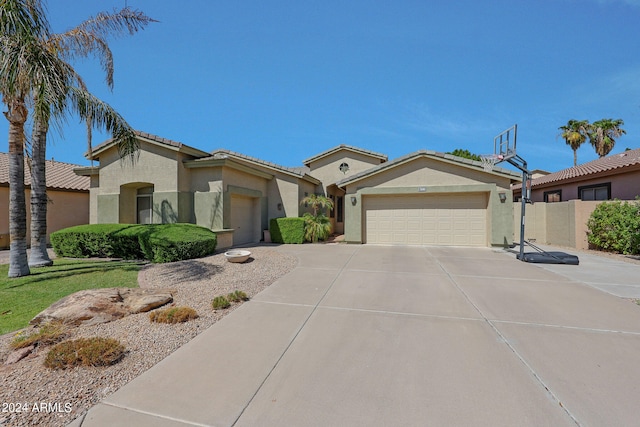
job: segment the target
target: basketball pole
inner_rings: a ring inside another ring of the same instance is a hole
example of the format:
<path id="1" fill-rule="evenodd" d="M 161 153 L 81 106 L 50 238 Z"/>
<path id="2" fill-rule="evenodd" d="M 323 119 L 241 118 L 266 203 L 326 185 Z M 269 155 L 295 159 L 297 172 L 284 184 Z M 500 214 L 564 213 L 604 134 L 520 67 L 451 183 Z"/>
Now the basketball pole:
<path id="1" fill-rule="evenodd" d="M 530 178 L 531 174 L 527 167 L 527 162 L 519 156 L 517 155 L 505 160 L 517 168 L 522 171 L 521 203 L 521 211 L 520 236 L 519 259 L 524 262 L 525 230 L 525 220 L 526 204 L 529 200 L 529 195 L 528 193 L 527 184 Z M 517 159 L 520 163 L 516 162 Z"/>

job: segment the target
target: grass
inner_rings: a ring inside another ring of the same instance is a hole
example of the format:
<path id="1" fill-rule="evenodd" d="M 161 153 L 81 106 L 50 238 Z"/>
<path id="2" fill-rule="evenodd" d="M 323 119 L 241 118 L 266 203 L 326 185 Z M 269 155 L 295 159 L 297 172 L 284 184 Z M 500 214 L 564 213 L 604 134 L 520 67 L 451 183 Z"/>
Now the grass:
<path id="1" fill-rule="evenodd" d="M 78 366 L 109 366 L 119 361 L 125 355 L 125 348 L 118 340 L 107 338 L 93 337 L 95 338 L 82 338 L 64 342 L 57 344 L 49 350 L 44 362 L 45 366 L 52 369 L 63 369 L 72 368 Z"/>
<path id="2" fill-rule="evenodd" d="M 23 331 L 15 336 L 10 345 L 12 348 L 17 349 L 27 347 L 33 345 L 39 346 L 42 345 L 44 346 L 54 344 L 67 337 L 67 330 L 63 323 L 57 322 L 53 322 L 42 325 L 35 330 L 28 332 Z"/>
<path id="3" fill-rule="evenodd" d="M 28 326 L 29 321 L 40 312 L 61 298 L 81 290 L 116 287 L 126 287 L 133 288 L 137 287 L 137 275 L 142 263 L 75 260 L 55 259 L 53 267 L 31 268 L 31 275 L 12 279 L 8 278 L 8 265 L 0 265 L 0 334 L 5 334 Z"/>
<path id="4" fill-rule="evenodd" d="M 198 318 L 197 312 L 193 309 L 189 307 L 169 307 L 169 308 L 158 310 L 153 311 L 149 313 L 149 317 L 152 322 L 163 323 L 181 323 Z"/>

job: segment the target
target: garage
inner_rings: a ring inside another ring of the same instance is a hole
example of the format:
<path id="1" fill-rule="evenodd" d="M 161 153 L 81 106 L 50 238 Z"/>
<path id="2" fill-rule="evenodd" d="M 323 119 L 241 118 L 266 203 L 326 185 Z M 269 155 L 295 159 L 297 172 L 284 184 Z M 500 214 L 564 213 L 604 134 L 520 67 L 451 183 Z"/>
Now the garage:
<path id="1" fill-rule="evenodd" d="M 233 245 L 240 245 L 259 241 L 259 238 L 256 238 L 256 229 L 254 224 L 255 220 L 258 216 L 256 215 L 254 198 L 249 197 L 235 196 L 235 195 L 231 197 L 231 218 L 230 225 L 233 230 Z"/>
<path id="2" fill-rule="evenodd" d="M 365 243 L 376 244 L 427 245 L 487 246 L 487 213 L 488 193 L 477 193 L 390 195 L 363 196 Z"/>

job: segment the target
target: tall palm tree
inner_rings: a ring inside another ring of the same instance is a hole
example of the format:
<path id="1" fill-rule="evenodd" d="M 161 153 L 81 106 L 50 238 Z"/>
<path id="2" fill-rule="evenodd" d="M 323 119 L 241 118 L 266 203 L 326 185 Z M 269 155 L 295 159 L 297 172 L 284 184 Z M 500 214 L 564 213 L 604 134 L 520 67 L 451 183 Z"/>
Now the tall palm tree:
<path id="1" fill-rule="evenodd" d="M 586 120 L 576 120 L 570 119 L 567 124 L 558 128 L 561 132 L 560 136 L 565 140 L 566 144 L 572 148 L 574 155 L 574 166 L 577 166 L 577 151 L 582 144 L 586 141 L 589 127 L 589 122 Z"/>
<path id="2" fill-rule="evenodd" d="M 10 164 L 9 169 L 10 191 L 9 216 L 10 228 L 10 252 L 9 277 L 16 277 L 29 274 L 26 252 L 26 209 L 24 187 L 24 149 L 25 139 L 24 126 L 31 106 L 35 120 L 47 117 L 52 108 L 60 109 L 59 96 L 70 85 L 69 70 L 55 56 L 44 50 L 39 40 L 48 39 L 50 32 L 49 25 L 39 0 L 4 0 L 0 5 L 0 92 L 7 111 L 3 113 L 9 122 L 9 150 Z"/>
<path id="3" fill-rule="evenodd" d="M 30 274 L 26 252 L 26 209 L 24 193 L 24 152 L 25 138 L 24 127 L 30 108 L 33 112 L 33 120 L 36 125 L 36 134 L 46 133 L 50 119 L 61 120 L 65 111 L 71 110 L 90 123 L 105 129 L 118 140 L 121 154 L 133 156 L 137 143 L 133 129 L 112 109 L 87 92 L 82 80 L 68 63 L 60 58 L 60 52 L 43 42 L 53 38 L 40 0 L 3 0 L 0 4 L 0 93 L 8 111 L 4 113 L 9 122 L 10 182 L 10 255 L 9 278 Z"/>
<path id="4" fill-rule="evenodd" d="M 106 82 L 109 89 L 113 89 L 113 56 L 106 40 L 107 35 L 133 34 L 154 20 L 140 12 L 126 7 L 120 11 L 113 13 L 104 12 L 90 18 L 74 28 L 64 33 L 51 35 L 49 39 L 43 40 L 43 44 L 53 53 L 58 55 L 61 60 L 67 61 L 76 56 L 83 57 L 93 54 L 98 57 L 106 76 Z M 46 192 L 46 144 L 49 125 L 47 118 L 35 121 L 32 136 L 32 157 L 31 172 L 32 176 L 31 197 L 31 250 L 29 258 L 29 266 L 44 266 L 52 264 L 47 252 L 46 242 L 47 224 L 46 220 L 48 199 Z M 102 104 L 102 112 L 76 111 L 81 117 L 87 112 L 87 130 L 88 150 L 91 154 L 91 132 L 95 119 L 102 117 L 108 121 L 122 121 L 121 117 L 106 104 Z M 137 141 L 134 134 L 125 134 L 119 145 L 122 156 L 131 157 L 137 148 Z M 88 93 L 82 96 L 69 96 L 68 101 L 86 102 Z M 86 87 L 81 79 L 77 76 L 78 90 L 86 92 Z M 106 116 L 95 116 L 91 114 L 106 114 Z"/>
<path id="5" fill-rule="evenodd" d="M 599 157 L 603 157 L 610 153 L 614 147 L 616 138 L 618 138 L 626 133 L 626 131 L 620 127 L 625 124 L 622 119 L 602 119 L 591 124 L 588 135 L 591 144 L 594 148 Z"/>

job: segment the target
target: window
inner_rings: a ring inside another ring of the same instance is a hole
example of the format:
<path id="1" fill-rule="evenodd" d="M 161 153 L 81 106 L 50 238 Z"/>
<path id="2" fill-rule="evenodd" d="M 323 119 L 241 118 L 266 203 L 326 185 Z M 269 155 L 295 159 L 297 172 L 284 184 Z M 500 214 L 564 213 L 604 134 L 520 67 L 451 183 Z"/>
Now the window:
<path id="1" fill-rule="evenodd" d="M 335 216 L 335 196 L 333 195 L 331 195 L 329 196 L 332 202 L 333 202 L 332 206 L 333 206 L 330 210 L 330 218 L 334 218 Z"/>
<path id="2" fill-rule="evenodd" d="M 604 183 L 600 184 L 578 187 L 578 191 L 580 199 L 584 201 L 603 200 L 609 200 L 611 191 L 611 183 Z"/>
<path id="3" fill-rule="evenodd" d="M 544 192 L 544 202 L 551 203 L 557 202 L 561 202 L 562 200 L 562 191 L 560 190 L 556 190 L 552 191 Z"/>
<path id="4" fill-rule="evenodd" d="M 337 201 L 336 205 L 337 216 L 336 221 L 339 223 L 343 222 L 343 197 L 341 196 L 337 196 Z"/>

